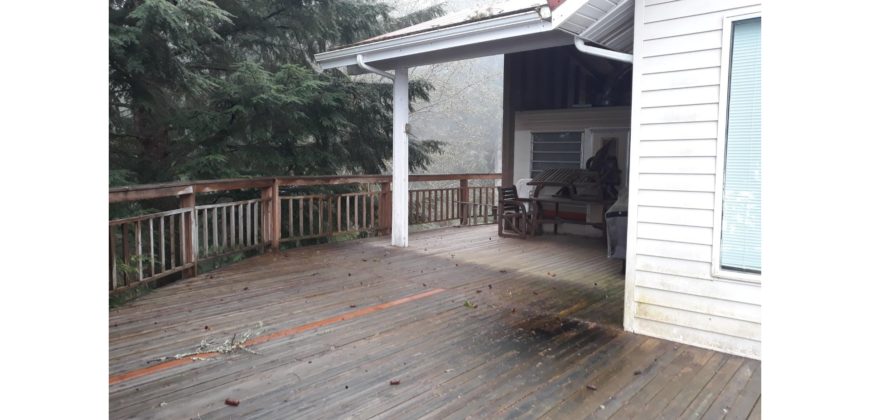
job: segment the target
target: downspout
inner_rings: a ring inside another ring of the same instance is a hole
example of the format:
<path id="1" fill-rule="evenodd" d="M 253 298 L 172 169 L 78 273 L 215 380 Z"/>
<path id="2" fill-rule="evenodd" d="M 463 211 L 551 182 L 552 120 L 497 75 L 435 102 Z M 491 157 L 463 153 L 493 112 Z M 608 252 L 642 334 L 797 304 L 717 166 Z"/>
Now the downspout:
<path id="1" fill-rule="evenodd" d="M 392 74 L 387 72 L 373 67 L 364 62 L 361 54 L 357 54 L 356 59 L 357 65 L 361 68 L 371 73 L 374 73 L 394 81 L 396 77 Z"/>
<path id="2" fill-rule="evenodd" d="M 575 48 L 582 53 L 598 56 L 608 59 L 628 63 L 633 63 L 633 55 L 587 45 L 581 38 L 575 37 Z"/>

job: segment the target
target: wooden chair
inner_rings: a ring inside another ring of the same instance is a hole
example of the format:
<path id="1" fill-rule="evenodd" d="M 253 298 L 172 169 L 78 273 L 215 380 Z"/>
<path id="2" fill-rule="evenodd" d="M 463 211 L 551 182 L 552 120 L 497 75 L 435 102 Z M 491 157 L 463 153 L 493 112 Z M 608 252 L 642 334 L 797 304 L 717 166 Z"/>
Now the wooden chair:
<path id="1" fill-rule="evenodd" d="M 530 203 L 531 200 L 519 197 L 516 186 L 498 187 L 499 192 L 497 214 L 498 232 L 499 236 L 518 236 L 525 239 L 528 234 L 528 230 L 530 225 L 530 216 L 526 209 L 525 203 Z"/>

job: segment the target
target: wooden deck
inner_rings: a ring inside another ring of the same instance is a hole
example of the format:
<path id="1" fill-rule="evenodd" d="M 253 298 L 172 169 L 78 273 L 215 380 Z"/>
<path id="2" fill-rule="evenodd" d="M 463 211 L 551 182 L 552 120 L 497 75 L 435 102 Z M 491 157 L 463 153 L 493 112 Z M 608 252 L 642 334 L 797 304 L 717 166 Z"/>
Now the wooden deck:
<path id="1" fill-rule="evenodd" d="M 112 418 L 553 418 L 760 418 L 760 362 L 621 331 L 624 286 L 620 262 L 605 259 L 603 242 L 567 236 L 548 236 L 524 240 L 497 237 L 495 225 L 435 230 L 411 235 L 409 249 L 394 249 L 384 237 L 297 249 L 277 255 L 263 255 L 156 291 L 110 313 L 110 413 Z M 238 347 L 224 354 L 208 344 L 201 354 L 175 358 L 196 351 L 204 339 L 217 344 L 244 340 L 249 352 Z M 240 401 L 238 407 L 225 404 L 226 398 Z"/>

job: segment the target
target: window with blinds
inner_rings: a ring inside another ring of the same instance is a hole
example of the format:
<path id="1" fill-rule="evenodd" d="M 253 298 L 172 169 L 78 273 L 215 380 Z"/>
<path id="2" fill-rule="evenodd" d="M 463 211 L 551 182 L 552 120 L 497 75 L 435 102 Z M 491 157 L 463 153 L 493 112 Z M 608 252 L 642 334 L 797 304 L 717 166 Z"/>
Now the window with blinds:
<path id="1" fill-rule="evenodd" d="M 536 177 L 541 171 L 548 169 L 577 168 L 583 168 L 581 143 L 582 141 L 582 132 L 532 132 L 531 175 L 532 178 Z"/>
<path id="2" fill-rule="evenodd" d="M 729 82 L 729 98 L 727 115 L 722 223 L 720 250 L 720 266 L 725 269 L 757 273 L 761 272 L 761 38 L 761 18 L 756 18 L 733 22 L 731 45 L 731 60 Z"/>

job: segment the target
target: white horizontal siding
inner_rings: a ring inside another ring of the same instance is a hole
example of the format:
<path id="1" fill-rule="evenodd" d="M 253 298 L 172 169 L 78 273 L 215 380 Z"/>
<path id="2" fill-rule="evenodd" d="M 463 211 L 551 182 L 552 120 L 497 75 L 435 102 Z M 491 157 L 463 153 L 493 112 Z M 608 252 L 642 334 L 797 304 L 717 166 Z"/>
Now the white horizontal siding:
<path id="1" fill-rule="evenodd" d="M 723 17 L 756 5 L 759 0 L 695 0 L 663 1 L 655 0 L 636 3 L 636 13 L 642 13 L 643 28 L 635 28 L 636 86 L 632 119 L 634 124 L 632 182 L 635 188 L 630 215 L 629 259 L 634 259 L 627 273 L 632 289 L 628 292 L 627 325 L 635 332 L 760 359 L 761 319 L 761 287 L 755 284 L 712 277 L 712 255 L 718 131 L 719 125 L 720 93 Z"/>
<path id="2" fill-rule="evenodd" d="M 645 3 L 646 6 L 652 5 L 669 2 L 674 1 L 679 1 L 677 0 L 647 0 Z"/>
<path id="3" fill-rule="evenodd" d="M 713 228 L 713 210 L 684 209 L 665 207 L 638 206 L 637 221 L 642 222 L 679 225 L 686 226 L 704 227 Z"/>
<path id="4" fill-rule="evenodd" d="M 746 339 L 761 340 L 761 327 L 760 323 L 739 320 L 731 318 L 722 317 L 707 313 L 702 313 L 638 302 L 637 317 L 680 326 Z"/>
<path id="5" fill-rule="evenodd" d="M 685 17 L 675 20 L 669 20 L 650 23 L 649 22 L 644 25 L 644 38 L 648 40 L 710 31 L 722 29 L 723 16 L 727 14 L 738 13 L 747 8 L 734 7 L 727 10 L 718 10 L 708 13 Z"/>
<path id="6" fill-rule="evenodd" d="M 714 68 L 710 68 L 683 70 L 663 73 L 647 74 L 641 76 L 642 87 L 643 91 L 671 89 L 693 87 L 718 85 L 720 78 L 719 67 Z"/>
<path id="7" fill-rule="evenodd" d="M 639 161 L 639 165 L 638 169 L 641 175 L 650 173 L 669 174 L 715 174 L 716 162 L 714 157 L 641 157 Z"/>
<path id="8" fill-rule="evenodd" d="M 714 280 L 708 276 L 704 278 L 700 278 L 646 271 L 641 270 L 636 273 L 636 282 L 638 286 L 695 296 L 720 299 L 760 306 L 761 302 L 761 288 L 757 286 L 748 287 L 743 283 Z"/>
<path id="9" fill-rule="evenodd" d="M 712 31 L 676 36 L 645 41 L 643 45 L 642 56 L 646 58 L 690 52 L 718 49 L 722 47 L 722 29 Z"/>
<path id="10" fill-rule="evenodd" d="M 745 303 L 722 299 L 688 294 L 681 291 L 676 292 L 654 288 L 649 288 L 642 286 L 638 286 L 635 295 L 637 302 L 657 306 L 709 315 L 741 321 L 760 324 L 761 316 L 759 305 Z"/>
<path id="11" fill-rule="evenodd" d="M 761 359 L 761 341 L 725 335 L 701 329 L 690 328 L 669 323 L 665 323 L 641 318 L 636 318 L 635 323 L 635 329 L 639 332 L 646 335 L 724 352 L 757 359 Z"/>
<path id="12" fill-rule="evenodd" d="M 709 245 L 694 244 L 661 240 L 651 240 L 638 237 L 635 248 L 638 255 L 642 255 L 662 257 L 689 261 L 704 262 L 708 263 L 712 261 L 712 247 Z"/>
<path id="13" fill-rule="evenodd" d="M 760 4 L 760 0 L 684 0 L 659 4 L 646 5 L 644 12 L 644 22 L 648 24 L 654 22 L 674 19 L 678 19 L 682 20 L 688 17 L 705 14 L 716 13 L 727 10 Z"/>
<path id="14" fill-rule="evenodd" d="M 682 140 L 640 141 L 638 147 L 638 153 L 644 157 L 672 157 L 683 156 L 687 157 L 700 156 L 716 156 L 717 151 L 715 139 L 704 139 L 700 140 L 694 139 L 685 139 Z"/>
<path id="15" fill-rule="evenodd" d="M 686 105 L 718 103 L 719 93 L 718 80 L 715 85 L 686 87 L 684 88 L 648 91 L 643 91 L 640 96 L 639 104 L 644 109 L 655 107 Z"/>
<path id="16" fill-rule="evenodd" d="M 690 122 L 717 121 L 719 108 L 718 104 L 703 104 L 699 105 L 667 106 L 643 109 L 641 110 L 640 121 L 643 124 L 647 124 L 673 122 Z"/>
<path id="17" fill-rule="evenodd" d="M 649 239 L 667 241 L 676 241 L 688 244 L 712 245 L 712 228 L 653 223 L 639 222 L 637 228 L 637 237 L 643 239 Z"/>
<path id="18" fill-rule="evenodd" d="M 721 60 L 721 49 L 717 48 L 699 51 L 695 51 L 647 58 L 644 61 L 643 74 L 649 74 L 681 70 L 692 68 L 696 69 L 701 68 L 716 67 L 720 66 Z"/>
<path id="19" fill-rule="evenodd" d="M 715 177 L 711 174 L 673 174 L 671 173 L 657 174 L 644 173 L 636 178 L 640 188 L 646 190 L 675 191 L 700 192 L 713 192 L 715 185 Z"/>
<path id="20" fill-rule="evenodd" d="M 695 122 L 691 123 L 648 124 L 641 125 L 638 138 L 641 140 L 678 140 L 683 139 L 687 140 L 694 139 L 715 139 L 717 135 L 717 122 Z"/>
<path id="21" fill-rule="evenodd" d="M 637 204 L 640 205 L 662 207 L 667 207 L 689 209 L 697 209 L 714 210 L 713 206 L 714 194 L 709 192 L 659 191 L 661 190 L 639 190 L 637 196 Z"/>
<path id="22" fill-rule="evenodd" d="M 693 278 L 711 279 L 711 263 L 702 261 L 692 261 L 675 258 L 661 257 L 649 255 L 636 254 L 636 270 L 643 271 Z"/>

